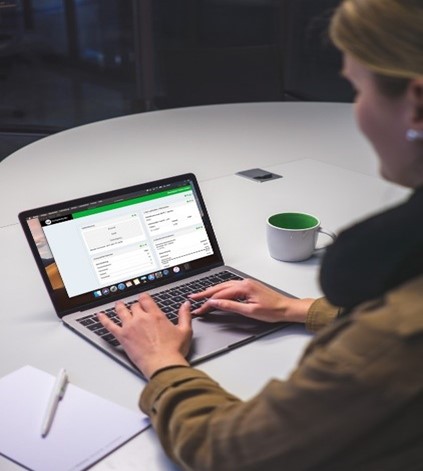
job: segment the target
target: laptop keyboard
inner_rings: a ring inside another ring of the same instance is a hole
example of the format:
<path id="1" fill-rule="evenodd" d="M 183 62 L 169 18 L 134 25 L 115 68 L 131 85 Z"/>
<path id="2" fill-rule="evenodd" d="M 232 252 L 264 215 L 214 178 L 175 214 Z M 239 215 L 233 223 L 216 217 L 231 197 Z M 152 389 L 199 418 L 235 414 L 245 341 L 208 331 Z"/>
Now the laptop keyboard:
<path id="1" fill-rule="evenodd" d="M 202 291 L 211 286 L 230 280 L 241 280 L 241 277 L 228 271 L 223 271 L 216 274 L 203 277 L 167 290 L 162 291 L 151 296 L 152 297 L 170 321 L 176 324 L 178 321 L 178 312 L 181 304 L 188 299 L 186 295 L 197 292 Z M 97 313 L 95 313 L 78 319 L 78 322 L 105 340 L 113 346 L 118 346 L 119 342 L 108 330 L 104 328 L 97 318 Z M 112 308 L 101 311 L 117 324 L 121 326 L 121 322 L 113 306 Z M 196 301 L 190 300 L 192 309 L 194 310 L 201 306 L 207 299 Z M 129 308 L 133 304 L 138 300 L 133 300 L 124 304 Z"/>

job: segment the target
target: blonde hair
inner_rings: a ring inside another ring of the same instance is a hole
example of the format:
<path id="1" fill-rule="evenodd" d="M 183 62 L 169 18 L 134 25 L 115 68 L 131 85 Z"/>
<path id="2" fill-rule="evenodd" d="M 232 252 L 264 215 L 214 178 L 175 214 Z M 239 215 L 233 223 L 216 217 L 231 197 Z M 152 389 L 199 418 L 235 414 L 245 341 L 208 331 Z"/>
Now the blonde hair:
<path id="1" fill-rule="evenodd" d="M 342 52 L 350 54 L 376 75 L 385 87 L 387 92 L 393 94 L 412 78 L 423 77 L 423 0 L 343 0 L 335 12 L 332 18 L 329 31 L 332 41 Z"/>

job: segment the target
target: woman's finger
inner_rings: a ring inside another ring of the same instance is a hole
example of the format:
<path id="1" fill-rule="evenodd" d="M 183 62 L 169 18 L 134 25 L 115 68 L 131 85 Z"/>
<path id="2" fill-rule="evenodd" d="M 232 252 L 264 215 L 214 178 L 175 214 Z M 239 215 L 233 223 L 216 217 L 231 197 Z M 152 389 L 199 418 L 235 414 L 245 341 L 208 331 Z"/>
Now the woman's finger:
<path id="1" fill-rule="evenodd" d="M 115 304 L 115 309 L 118 316 L 121 320 L 123 322 L 124 322 L 132 317 L 131 311 L 127 308 L 123 302 L 119 301 Z"/>

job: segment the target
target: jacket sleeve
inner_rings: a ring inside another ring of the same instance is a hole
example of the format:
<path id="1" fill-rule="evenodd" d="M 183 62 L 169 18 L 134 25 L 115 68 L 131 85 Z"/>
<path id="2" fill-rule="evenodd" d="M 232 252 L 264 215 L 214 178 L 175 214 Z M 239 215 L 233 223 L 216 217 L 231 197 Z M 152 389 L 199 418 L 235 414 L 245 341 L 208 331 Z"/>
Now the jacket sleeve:
<path id="1" fill-rule="evenodd" d="M 326 298 L 322 297 L 315 300 L 309 309 L 307 316 L 305 325 L 307 330 L 310 332 L 316 332 L 322 328 L 332 323 L 341 313 L 342 309 L 332 305 Z"/>

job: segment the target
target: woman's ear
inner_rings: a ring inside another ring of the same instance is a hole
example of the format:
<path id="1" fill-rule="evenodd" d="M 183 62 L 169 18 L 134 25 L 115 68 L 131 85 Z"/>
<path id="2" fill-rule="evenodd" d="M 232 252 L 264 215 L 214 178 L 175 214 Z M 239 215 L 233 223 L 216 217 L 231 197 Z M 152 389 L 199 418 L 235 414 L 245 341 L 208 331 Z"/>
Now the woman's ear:
<path id="1" fill-rule="evenodd" d="M 404 115 L 406 131 L 406 139 L 411 142 L 417 142 L 422 143 L 423 139 L 423 78 L 415 78 L 410 80 L 407 88 L 405 100 L 406 112 Z"/>

